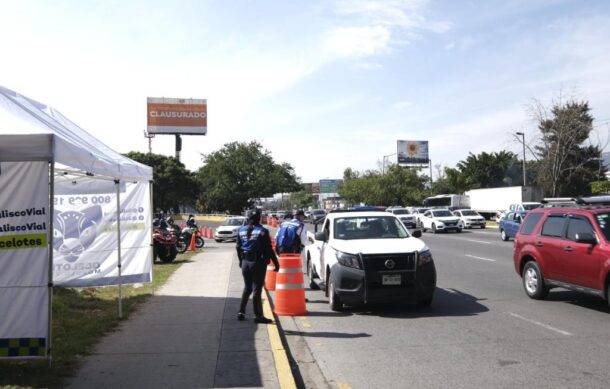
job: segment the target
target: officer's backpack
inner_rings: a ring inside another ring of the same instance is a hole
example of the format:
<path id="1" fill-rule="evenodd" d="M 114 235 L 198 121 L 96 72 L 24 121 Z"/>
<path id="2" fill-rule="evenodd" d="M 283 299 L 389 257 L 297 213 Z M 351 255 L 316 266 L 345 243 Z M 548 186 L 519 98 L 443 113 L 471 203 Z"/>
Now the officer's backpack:
<path id="1" fill-rule="evenodd" d="M 277 237 L 276 247 L 280 250 L 285 251 L 289 251 L 296 250 L 296 252 L 299 252 L 301 247 L 300 248 L 301 240 L 299 234 L 302 224 L 299 222 L 289 221 L 281 224 L 278 232 Z"/>

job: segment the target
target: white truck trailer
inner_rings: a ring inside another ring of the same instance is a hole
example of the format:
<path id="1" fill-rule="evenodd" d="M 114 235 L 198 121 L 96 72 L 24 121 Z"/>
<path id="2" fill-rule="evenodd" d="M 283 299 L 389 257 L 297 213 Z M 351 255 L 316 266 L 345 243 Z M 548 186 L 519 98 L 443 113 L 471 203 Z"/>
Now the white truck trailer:
<path id="1" fill-rule="evenodd" d="M 543 197 L 542 190 L 537 187 L 525 186 L 515 186 L 511 187 L 501 187 L 495 188 L 473 189 L 464 193 L 470 198 L 470 208 L 477 211 L 487 219 L 492 219 L 498 211 L 507 210 L 511 204 L 530 202 L 537 202 L 541 201 Z"/>

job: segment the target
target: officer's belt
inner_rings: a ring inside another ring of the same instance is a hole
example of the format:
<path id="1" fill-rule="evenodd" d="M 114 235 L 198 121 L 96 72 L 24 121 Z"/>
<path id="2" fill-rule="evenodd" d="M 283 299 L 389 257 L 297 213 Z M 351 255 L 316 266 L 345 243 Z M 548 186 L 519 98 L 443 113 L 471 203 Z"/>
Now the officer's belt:
<path id="1" fill-rule="evenodd" d="M 256 252 L 250 252 L 244 251 L 243 254 L 243 258 L 246 260 L 252 261 L 256 261 L 259 257 L 258 253 Z"/>

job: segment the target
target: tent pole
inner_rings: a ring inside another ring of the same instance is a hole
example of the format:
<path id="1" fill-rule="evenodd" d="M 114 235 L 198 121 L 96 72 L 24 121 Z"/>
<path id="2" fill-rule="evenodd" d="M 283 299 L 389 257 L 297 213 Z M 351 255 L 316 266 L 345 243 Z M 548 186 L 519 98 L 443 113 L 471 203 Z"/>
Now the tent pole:
<path id="1" fill-rule="evenodd" d="M 48 317 L 47 354 L 48 361 L 50 367 L 52 364 L 51 346 L 52 326 L 52 312 L 53 290 L 53 248 L 54 224 L 53 226 L 54 218 L 54 162 L 49 160 L 49 213 L 48 217 L 49 223 L 47 248 L 48 250 L 48 289 L 49 287 L 48 296 Z"/>
<path id="2" fill-rule="evenodd" d="M 155 295 L 154 276 L 154 260 L 155 262 L 154 247 L 151 251 L 152 260 L 151 258 L 152 265 L 151 268 L 151 279 L 152 293 L 153 297 Z M 154 213 L 155 211 L 153 205 L 153 182 L 149 180 L 149 189 L 151 213 L 151 221 L 154 220 Z M 153 247 L 154 243 L 152 235 L 153 230 L 152 232 L 151 230 L 150 239 L 150 247 Z"/>
<path id="3" fill-rule="evenodd" d="M 119 318 L 122 318 L 122 281 L 121 274 L 122 276 L 121 263 L 121 231 L 120 224 L 121 226 L 120 217 L 121 210 L 120 195 L 120 180 L 114 180 L 117 187 L 117 221 L 118 249 L 118 277 L 119 281 L 118 288 L 118 314 Z"/>

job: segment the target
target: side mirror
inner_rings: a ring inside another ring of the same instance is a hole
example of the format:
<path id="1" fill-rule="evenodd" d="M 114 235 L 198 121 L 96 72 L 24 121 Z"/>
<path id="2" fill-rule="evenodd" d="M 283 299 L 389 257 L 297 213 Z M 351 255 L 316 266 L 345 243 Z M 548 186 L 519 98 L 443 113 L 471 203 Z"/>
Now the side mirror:
<path id="1" fill-rule="evenodd" d="M 412 231 L 411 235 L 416 238 L 420 238 L 422 235 L 422 231 L 420 229 L 416 229 Z"/>
<path id="2" fill-rule="evenodd" d="M 593 245 L 597 244 L 597 240 L 593 234 L 585 232 L 581 232 L 583 233 L 577 233 L 575 234 L 575 238 L 576 242 L 581 243 L 585 243 Z"/>
<path id="3" fill-rule="evenodd" d="M 325 231 L 320 231 L 322 232 L 316 232 L 314 236 L 315 240 L 318 241 L 325 241 L 327 240 L 327 236 Z"/>

